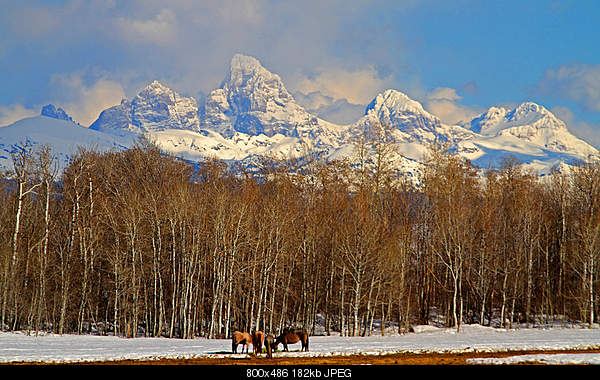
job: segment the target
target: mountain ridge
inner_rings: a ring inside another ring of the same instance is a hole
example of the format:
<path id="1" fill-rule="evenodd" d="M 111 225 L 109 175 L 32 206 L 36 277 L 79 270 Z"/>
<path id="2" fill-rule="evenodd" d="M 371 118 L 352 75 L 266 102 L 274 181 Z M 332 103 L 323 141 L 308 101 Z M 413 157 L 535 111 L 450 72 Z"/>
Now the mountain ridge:
<path id="1" fill-rule="evenodd" d="M 256 58 L 235 53 L 221 85 L 209 93 L 200 106 L 193 97 L 185 97 L 158 81 L 151 82 L 130 100 L 124 98 L 120 104 L 103 110 L 88 130 L 111 135 L 126 142 L 120 145 L 126 146 L 138 135 L 146 135 L 165 151 L 196 161 L 209 157 L 231 161 L 245 161 L 264 155 L 285 158 L 297 158 L 309 152 L 318 152 L 328 159 L 352 158 L 355 154 L 354 144 L 378 125 L 385 127 L 398 149 L 393 164 L 399 167 L 409 162 L 412 171 L 430 145 L 437 142 L 449 143 L 457 154 L 469 159 L 481 167 L 488 167 L 504 155 L 514 155 L 543 173 L 547 173 L 562 160 L 587 161 L 600 158 L 598 150 L 570 133 L 566 124 L 541 105 L 531 102 L 524 102 L 512 109 L 493 106 L 468 122 L 449 126 L 427 111 L 422 105 L 397 89 L 388 89 L 376 95 L 368 105 L 359 119 L 346 125 L 332 123 L 315 116 L 300 105 L 286 88 L 279 75 L 269 72 Z M 53 106 L 46 109 L 47 113 L 58 119 L 74 121 L 61 109 Z M 4 142 L 0 127 L 0 143 Z"/>

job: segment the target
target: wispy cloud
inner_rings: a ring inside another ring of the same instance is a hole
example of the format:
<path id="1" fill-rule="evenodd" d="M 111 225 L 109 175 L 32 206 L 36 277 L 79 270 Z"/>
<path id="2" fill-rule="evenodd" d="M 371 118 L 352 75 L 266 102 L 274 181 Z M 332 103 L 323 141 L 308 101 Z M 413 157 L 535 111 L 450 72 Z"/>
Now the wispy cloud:
<path id="1" fill-rule="evenodd" d="M 564 65 L 556 69 L 548 69 L 537 84 L 536 92 L 544 96 L 578 102 L 590 111 L 600 111 L 600 64 L 592 65 L 580 64 L 574 65 Z"/>
<path id="2" fill-rule="evenodd" d="M 28 108 L 20 104 L 14 104 L 6 106 L 0 106 L 0 126 L 5 126 L 24 118 L 29 117 L 35 116 L 40 114 L 40 109 L 34 109 Z"/>
<path id="3" fill-rule="evenodd" d="M 177 37 L 177 29 L 176 25 L 177 19 L 176 15 L 171 9 L 161 9 L 153 18 L 147 19 L 136 19 L 121 17 L 116 18 L 115 23 L 120 34 L 127 40 L 136 43 L 147 44 L 168 45 L 174 43 Z"/>
<path id="4" fill-rule="evenodd" d="M 317 92 L 335 99 L 345 99 L 354 104 L 367 104 L 380 92 L 384 90 L 391 85 L 391 77 L 382 77 L 373 66 L 352 70 L 336 67 L 319 68 L 314 76 L 300 76 L 291 80 L 291 84 L 296 90 L 306 94 Z"/>
<path id="5" fill-rule="evenodd" d="M 478 115 L 482 113 L 483 109 L 473 106 L 466 106 L 459 103 L 462 98 L 457 92 L 456 89 L 445 87 L 437 87 L 427 95 L 425 100 L 424 107 L 442 120 L 442 122 L 449 124 L 455 124 L 462 121 L 467 121 L 471 120 Z"/>
<path id="6" fill-rule="evenodd" d="M 125 91 L 119 82 L 105 77 L 87 73 L 83 70 L 70 73 L 53 74 L 51 82 L 57 89 L 58 96 L 54 101 L 56 105 L 61 107 L 76 121 L 86 126 L 91 124 L 97 118 L 101 111 L 117 104 L 125 97 Z"/>

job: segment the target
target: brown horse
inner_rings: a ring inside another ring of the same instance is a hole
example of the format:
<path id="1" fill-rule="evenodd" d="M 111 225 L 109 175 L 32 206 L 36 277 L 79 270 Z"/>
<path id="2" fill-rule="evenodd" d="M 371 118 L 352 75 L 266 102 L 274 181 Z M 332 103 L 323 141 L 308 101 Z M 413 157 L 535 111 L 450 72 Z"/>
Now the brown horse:
<path id="1" fill-rule="evenodd" d="M 275 338 L 272 334 L 268 334 L 265 339 L 264 342 L 267 352 L 267 358 L 272 358 L 272 352 L 275 339 Z"/>
<path id="2" fill-rule="evenodd" d="M 233 353 L 237 353 L 237 347 L 240 343 L 241 344 L 243 345 L 242 349 L 242 353 L 244 353 L 244 346 L 246 349 L 246 353 L 248 353 L 248 348 L 249 344 L 252 344 L 252 336 L 247 332 L 234 331 L 232 335 L 232 349 Z"/>
<path id="3" fill-rule="evenodd" d="M 273 344 L 273 349 L 277 349 L 279 343 L 282 343 L 284 347 L 284 351 L 288 351 L 288 344 L 294 344 L 300 341 L 302 345 L 301 351 L 309 351 L 309 338 L 308 334 L 305 330 L 301 330 L 297 331 L 286 328 L 283 329 L 282 335 L 278 336 Z"/>
<path id="4" fill-rule="evenodd" d="M 264 339 L 264 333 L 261 331 L 255 331 L 253 334 L 252 338 L 253 350 L 254 355 L 255 355 L 262 352 L 262 348 Z"/>

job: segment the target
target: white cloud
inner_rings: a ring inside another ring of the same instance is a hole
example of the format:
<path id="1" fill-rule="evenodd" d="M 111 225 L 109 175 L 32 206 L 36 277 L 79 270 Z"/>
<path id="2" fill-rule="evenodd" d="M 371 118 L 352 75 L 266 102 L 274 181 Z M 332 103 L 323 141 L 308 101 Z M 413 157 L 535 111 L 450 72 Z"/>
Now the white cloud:
<path id="1" fill-rule="evenodd" d="M 152 19 L 133 19 L 122 17 L 117 18 L 115 22 L 117 28 L 123 37 L 130 42 L 139 43 L 145 43 L 161 45 L 167 45 L 176 41 L 177 34 L 176 15 L 171 9 L 161 9 Z"/>
<path id="2" fill-rule="evenodd" d="M 537 92 L 543 95 L 579 102 L 587 109 L 593 111 L 600 111 L 600 64 L 594 65 L 576 64 L 578 65 L 562 66 L 555 70 L 547 70 L 542 78 L 537 85 Z"/>
<path id="3" fill-rule="evenodd" d="M 14 104 L 6 106 L 0 106 L 0 126 L 5 126 L 13 123 L 23 118 L 35 116 L 40 114 L 40 109 L 33 109 L 27 108 L 20 104 Z"/>
<path id="4" fill-rule="evenodd" d="M 433 100 L 442 100 L 453 101 L 462 99 L 462 97 L 457 94 L 456 90 L 452 88 L 442 87 L 438 87 L 428 94 L 428 99 Z"/>
<path id="5" fill-rule="evenodd" d="M 61 95 L 53 102 L 56 106 L 61 107 L 77 122 L 87 126 L 96 120 L 101 111 L 105 109 L 120 103 L 125 96 L 125 92 L 120 83 L 103 77 L 94 78 L 89 85 L 85 78 L 86 71 L 78 71 L 73 73 L 59 74 L 52 75 L 51 83 L 57 87 L 58 91 Z"/>
<path id="6" fill-rule="evenodd" d="M 380 92 L 389 87 L 391 79 L 387 77 L 381 78 L 378 73 L 372 65 L 364 69 L 350 70 L 336 67 L 322 68 L 317 69 L 317 74 L 311 77 L 305 76 L 297 77 L 291 80 L 291 87 L 293 87 L 298 91 L 307 94 L 314 92 L 320 92 L 322 95 L 329 96 L 335 99 L 345 99 L 354 104 L 367 104 Z"/>
<path id="7" fill-rule="evenodd" d="M 463 98 L 459 95 L 454 88 L 439 87 L 428 93 L 426 97 L 424 107 L 439 118 L 446 124 L 455 124 L 462 121 L 469 121 L 483 112 L 479 107 L 473 107 L 462 105 L 457 102 Z"/>
<path id="8" fill-rule="evenodd" d="M 360 118 L 365 113 L 365 105 L 351 104 L 345 99 L 338 99 L 336 100 L 329 96 L 325 96 L 318 92 L 313 92 L 309 94 L 303 94 L 297 90 L 293 95 L 297 103 L 313 114 L 325 120 L 342 125 L 351 124 Z"/>

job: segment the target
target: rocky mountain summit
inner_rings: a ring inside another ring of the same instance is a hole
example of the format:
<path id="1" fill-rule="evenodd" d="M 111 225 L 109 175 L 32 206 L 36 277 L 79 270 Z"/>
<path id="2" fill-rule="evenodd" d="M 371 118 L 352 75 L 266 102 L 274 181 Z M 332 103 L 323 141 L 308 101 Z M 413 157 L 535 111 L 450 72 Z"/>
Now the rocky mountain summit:
<path id="1" fill-rule="evenodd" d="M 409 98 L 405 93 L 392 89 L 388 89 L 382 93 L 378 94 L 366 108 L 365 115 L 351 126 L 347 135 L 359 135 L 374 125 L 380 125 L 393 130 L 396 142 L 407 143 L 416 143 L 427 145 L 437 142 L 445 142 L 454 140 L 460 133 L 452 133 L 443 126 L 439 118 L 426 111 L 420 103 Z M 468 134 L 466 130 L 462 132 Z"/>
<path id="2" fill-rule="evenodd" d="M 115 132 L 126 131 L 138 133 L 142 133 L 173 129 L 199 130 L 199 124 L 198 107 L 195 98 L 181 96 L 176 92 L 155 80 L 149 85 L 143 89 L 131 100 L 123 99 L 120 104 L 103 111 L 94 123 L 90 125 L 90 129 L 106 132 Z"/>
<path id="3" fill-rule="evenodd" d="M 339 126 L 320 119 L 311 114 L 298 104 L 285 87 L 280 77 L 264 68 L 256 58 L 237 54 L 232 58 L 229 70 L 220 87 L 210 92 L 205 101 L 203 120 L 203 127 L 210 129 L 227 138 L 232 138 L 237 134 L 243 134 L 255 136 L 262 134 L 268 137 L 273 137 L 278 134 L 288 137 L 298 138 L 309 145 L 320 145 L 319 139 L 324 138 L 326 144 L 339 137 L 341 130 Z"/>
<path id="4" fill-rule="evenodd" d="M 63 120 L 75 123 L 73 120 L 62 108 L 58 107 L 58 108 L 52 104 L 49 104 L 41 108 L 41 116 L 51 117 L 52 118 L 60 120 Z"/>
<path id="5" fill-rule="evenodd" d="M 505 136 L 511 136 L 537 145 L 549 150 L 565 153 L 577 153 L 587 159 L 592 159 L 598 155 L 598 150 L 570 133 L 565 123 L 541 105 L 531 102 L 525 102 L 511 110 L 500 107 L 491 107 L 484 113 L 470 122 L 468 127 L 472 131 L 486 137 Z"/>

